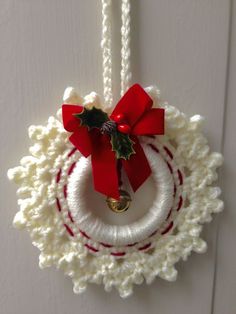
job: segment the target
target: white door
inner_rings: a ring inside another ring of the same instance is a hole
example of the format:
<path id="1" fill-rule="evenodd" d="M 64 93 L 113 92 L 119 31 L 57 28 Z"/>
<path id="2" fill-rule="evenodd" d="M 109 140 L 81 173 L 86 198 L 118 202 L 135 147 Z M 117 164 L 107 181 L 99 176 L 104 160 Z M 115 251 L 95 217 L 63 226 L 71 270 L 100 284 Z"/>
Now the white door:
<path id="1" fill-rule="evenodd" d="M 14 185 L 8 182 L 6 175 L 7 169 L 18 164 L 19 158 L 27 153 L 29 142 L 26 128 L 31 124 L 43 124 L 49 116 L 55 113 L 61 102 L 61 97 L 65 87 L 70 85 L 77 86 L 83 95 L 92 90 L 102 93 L 102 70 L 100 44 L 101 16 L 101 5 L 99 0 L 36 0 L 1 0 L 0 5 L 0 113 L 1 208 L 0 230 L 1 242 L 0 284 L 1 282 L 0 314 L 70 314 L 74 313 L 99 314 L 117 313 L 206 314 L 236 314 L 236 256 L 235 241 L 236 215 L 234 206 L 236 178 L 235 156 L 236 150 L 235 130 L 236 110 L 235 103 L 236 93 L 236 3 L 232 0 L 178 0 L 174 1 L 158 0 L 132 0 L 132 61 L 133 81 L 146 86 L 157 84 L 161 90 L 163 98 L 191 116 L 196 113 L 206 116 L 205 131 L 213 150 L 222 151 L 225 157 L 225 162 L 220 177 L 220 183 L 224 191 L 226 210 L 204 228 L 203 237 L 208 243 L 209 247 L 207 253 L 203 255 L 192 254 L 187 262 L 180 262 L 177 266 L 180 275 L 175 283 L 168 283 L 158 278 L 151 286 L 144 285 L 135 287 L 134 295 L 123 301 L 114 290 L 111 294 L 105 293 L 102 287 L 91 286 L 87 292 L 80 296 L 73 294 L 71 281 L 61 273 L 52 269 L 41 271 L 38 267 L 38 250 L 32 246 L 28 234 L 12 229 L 12 220 L 18 209 Z M 118 75 L 119 68 L 119 39 L 118 32 L 114 32 L 116 59 L 115 70 Z M 114 28 L 119 29 L 119 0 L 114 3 Z"/>

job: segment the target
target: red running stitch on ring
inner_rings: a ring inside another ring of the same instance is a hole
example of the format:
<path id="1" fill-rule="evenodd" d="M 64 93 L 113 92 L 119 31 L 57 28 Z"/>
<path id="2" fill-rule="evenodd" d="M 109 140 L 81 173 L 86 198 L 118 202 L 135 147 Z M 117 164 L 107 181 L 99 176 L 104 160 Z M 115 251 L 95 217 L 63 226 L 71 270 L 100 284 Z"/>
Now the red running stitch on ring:
<path id="1" fill-rule="evenodd" d="M 168 220 L 172 212 L 172 208 L 171 208 L 166 218 L 166 220 Z"/>
<path id="2" fill-rule="evenodd" d="M 90 250 L 94 252 L 99 252 L 99 250 L 95 248 L 94 247 L 89 245 L 90 244 L 85 244 L 84 246 L 86 247 Z"/>
<path id="3" fill-rule="evenodd" d="M 56 198 L 56 203 L 58 211 L 61 212 L 61 207 L 60 202 L 58 198 Z"/>
<path id="4" fill-rule="evenodd" d="M 155 235 L 158 231 L 158 229 L 156 230 L 151 234 L 150 233 L 149 238 Z"/>
<path id="5" fill-rule="evenodd" d="M 74 168 L 76 164 L 76 162 L 72 163 L 72 164 L 69 169 L 68 171 L 68 175 L 70 175 L 73 171 Z"/>
<path id="6" fill-rule="evenodd" d="M 74 220 L 72 216 L 70 211 L 68 209 L 68 216 L 71 222 L 74 223 Z"/>
<path id="7" fill-rule="evenodd" d="M 179 182 L 181 186 L 183 183 L 183 176 L 180 170 L 178 168 L 178 172 Z"/>
<path id="8" fill-rule="evenodd" d="M 108 248 L 112 248 L 114 246 L 112 245 L 101 242 L 98 243 L 100 244 L 104 247 Z"/>
<path id="9" fill-rule="evenodd" d="M 157 147 L 152 144 L 149 144 L 150 147 L 157 153 L 159 153 L 159 151 Z"/>
<path id="10" fill-rule="evenodd" d="M 176 196 L 177 188 L 175 183 L 174 186 L 174 198 Z"/>
<path id="11" fill-rule="evenodd" d="M 136 245 L 137 244 L 139 243 L 137 242 L 134 243 L 125 245 L 128 247 L 132 247 Z"/>
<path id="12" fill-rule="evenodd" d="M 173 174 L 173 170 L 170 164 L 166 161 L 168 167 L 171 173 L 172 174 Z"/>
<path id="13" fill-rule="evenodd" d="M 140 251 L 145 250 L 151 247 L 151 242 L 150 242 L 145 245 L 137 249 Z"/>
<path id="14" fill-rule="evenodd" d="M 86 233 L 80 229 L 79 228 L 79 233 L 80 231 L 81 235 L 88 239 L 92 239 L 86 234 L 88 233 Z"/>
<path id="15" fill-rule="evenodd" d="M 61 169 L 59 169 L 59 170 L 56 177 L 56 183 L 59 183 L 61 176 Z"/>
<path id="16" fill-rule="evenodd" d="M 112 252 L 109 254 L 115 256 L 119 257 L 120 255 L 120 257 L 125 255 L 127 253 L 125 252 Z"/>
<path id="17" fill-rule="evenodd" d="M 74 234 L 70 227 L 66 224 L 64 224 L 65 227 L 68 233 L 72 236 L 74 236 Z"/>
<path id="18" fill-rule="evenodd" d="M 163 235 L 170 231 L 172 229 L 173 225 L 173 220 L 161 234 Z"/>
<path id="19" fill-rule="evenodd" d="M 67 198 L 67 184 L 65 184 L 63 188 L 64 197 Z"/>
<path id="20" fill-rule="evenodd" d="M 127 253 L 123 252 L 111 252 L 110 254 L 114 256 L 123 256 Z M 164 234 L 168 232 L 173 226 L 173 220 L 168 226 L 161 234 Z M 64 224 L 65 227 L 68 232 L 71 236 L 74 236 L 74 234 L 70 227 L 66 224 Z M 68 176 L 72 173 L 74 168 L 76 164 L 76 162 L 74 162 L 70 167 L 68 171 Z M 181 186 L 183 183 L 183 178 L 182 174 L 179 169 L 178 171 L 178 175 Z M 173 155 L 168 148 L 164 146 L 164 148 L 167 153 L 171 159 L 173 159 Z M 87 244 L 85 244 L 86 247 L 91 250 L 95 252 L 96 252 L 100 251 Z M 153 144 L 149 144 L 150 147 L 157 153 L 159 153 L 159 150 Z M 59 183 L 61 176 L 61 169 L 60 169 L 57 175 L 56 182 Z M 152 243 L 148 243 L 148 244 L 138 249 L 140 250 L 144 250 L 150 247 Z M 67 198 L 67 185 L 64 185 L 63 191 L 64 193 L 64 197 Z M 68 157 L 70 157 L 75 153 L 77 149 L 75 148 L 73 149 L 72 149 L 68 155 Z M 84 232 L 85 231 L 79 230 L 82 235 L 88 239 L 92 239 Z M 58 198 L 56 198 L 58 211 L 61 211 L 61 208 L 60 203 Z M 182 197 L 180 197 L 180 199 L 177 211 L 181 208 L 183 201 Z M 100 242 L 100 244 L 104 246 L 105 247 L 109 248 L 113 247 L 112 245 Z M 72 216 L 69 210 L 68 211 L 68 216 L 72 223 L 74 223 L 73 217 Z M 173 174 L 173 170 L 170 164 L 166 161 L 168 167 L 171 173 Z M 126 245 L 127 247 L 131 247 L 136 245 L 138 242 Z M 151 237 L 156 234 L 159 230 L 155 230 L 149 237 Z M 174 194 L 176 194 L 176 185 L 174 185 Z M 166 219 L 168 219 L 171 213 L 172 209 L 171 209 Z"/>
<path id="21" fill-rule="evenodd" d="M 181 195 L 180 197 L 177 210 L 178 212 L 181 208 L 183 203 L 183 199 Z"/>
<path id="22" fill-rule="evenodd" d="M 68 153 L 67 157 L 70 157 L 76 152 L 77 148 L 74 148 Z"/>
<path id="23" fill-rule="evenodd" d="M 173 159 L 173 155 L 171 151 L 165 146 L 163 146 L 164 149 L 170 158 Z"/>

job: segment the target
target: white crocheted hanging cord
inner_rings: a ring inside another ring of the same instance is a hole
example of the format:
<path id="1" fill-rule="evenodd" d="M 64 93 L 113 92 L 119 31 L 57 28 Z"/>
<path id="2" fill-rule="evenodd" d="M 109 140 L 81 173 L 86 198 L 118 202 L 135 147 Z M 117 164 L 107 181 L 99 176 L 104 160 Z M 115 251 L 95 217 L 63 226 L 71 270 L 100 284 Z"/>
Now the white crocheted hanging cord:
<path id="1" fill-rule="evenodd" d="M 111 23 L 111 12 L 112 0 L 102 0 L 102 38 L 101 43 L 103 62 L 103 85 L 104 103 L 104 107 L 108 109 L 113 106 L 113 95 L 112 72 L 112 56 Z M 130 85 L 132 74 L 131 75 L 130 56 L 130 20 L 131 22 L 130 13 L 130 0 L 122 0 L 121 9 L 121 23 L 122 21 L 121 30 L 121 70 L 120 74 L 121 84 L 121 97 L 126 92 Z"/>
<path id="2" fill-rule="evenodd" d="M 121 73 L 120 71 L 121 79 L 121 97 L 127 91 L 130 85 L 132 75 L 131 72 L 130 57 L 131 53 L 130 48 L 130 24 L 131 20 L 130 13 L 131 6 L 130 4 L 130 0 L 122 0 L 122 13 L 121 20 L 122 18 L 121 35 Z"/>

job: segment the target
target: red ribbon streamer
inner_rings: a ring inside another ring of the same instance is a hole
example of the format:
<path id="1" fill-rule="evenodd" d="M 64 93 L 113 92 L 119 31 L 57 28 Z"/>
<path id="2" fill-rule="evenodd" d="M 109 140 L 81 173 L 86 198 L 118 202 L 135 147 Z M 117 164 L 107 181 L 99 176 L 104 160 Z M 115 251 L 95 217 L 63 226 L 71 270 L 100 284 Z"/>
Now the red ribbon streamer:
<path id="1" fill-rule="evenodd" d="M 140 144 L 137 136 L 152 135 L 159 135 L 164 134 L 164 109 L 160 108 L 152 108 L 153 101 L 140 85 L 136 84 L 130 88 L 120 100 L 111 114 L 110 119 L 115 121 L 117 116 L 122 115 L 130 128 L 129 136 L 134 143 L 135 154 L 132 154 L 128 160 L 121 159 L 122 165 L 128 177 L 130 183 L 134 192 L 140 187 L 151 174 L 151 169 L 142 147 Z M 64 104 L 62 107 L 62 112 L 64 128 L 72 134 L 69 139 L 74 146 L 80 151 L 83 156 L 87 157 L 91 155 L 92 167 L 95 190 L 101 193 L 119 200 L 119 180 L 117 170 L 117 161 L 115 153 L 112 149 L 110 141 L 110 136 L 106 134 L 102 134 L 99 129 L 94 128 L 90 130 L 85 126 L 81 126 L 78 118 L 73 115 L 83 112 L 83 106 L 75 105 L 70 105 Z"/>

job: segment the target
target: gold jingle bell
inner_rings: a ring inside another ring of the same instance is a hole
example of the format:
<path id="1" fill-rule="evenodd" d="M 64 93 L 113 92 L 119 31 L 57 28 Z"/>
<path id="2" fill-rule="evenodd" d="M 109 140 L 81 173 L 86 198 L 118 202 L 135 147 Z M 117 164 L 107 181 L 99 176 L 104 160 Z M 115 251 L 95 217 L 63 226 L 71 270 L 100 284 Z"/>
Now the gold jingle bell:
<path id="1" fill-rule="evenodd" d="M 121 213 L 126 211 L 129 207 L 131 202 L 131 198 L 129 193 L 128 192 L 124 190 L 120 190 L 120 200 L 117 200 L 111 197 L 107 197 L 106 201 L 109 208 L 113 211 L 117 213 Z"/>

